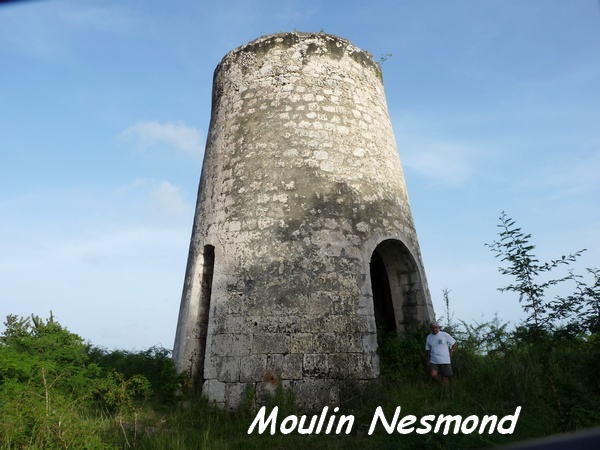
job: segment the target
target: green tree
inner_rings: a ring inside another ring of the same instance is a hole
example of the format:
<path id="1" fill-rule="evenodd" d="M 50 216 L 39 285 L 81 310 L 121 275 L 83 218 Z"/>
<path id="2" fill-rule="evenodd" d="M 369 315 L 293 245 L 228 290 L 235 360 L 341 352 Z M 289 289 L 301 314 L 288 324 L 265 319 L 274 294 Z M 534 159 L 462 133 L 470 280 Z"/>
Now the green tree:
<path id="1" fill-rule="evenodd" d="M 89 354 L 91 359 L 107 372 L 113 370 L 121 374 L 127 379 L 141 374 L 149 381 L 153 394 L 153 400 L 170 405 L 180 399 L 182 388 L 185 384 L 185 375 L 177 373 L 171 354 L 171 351 L 163 348 L 154 346 L 146 350 L 136 352 L 116 349 L 111 351 L 98 347 L 90 347 Z"/>
<path id="2" fill-rule="evenodd" d="M 584 275 L 578 275 L 571 271 L 568 278 L 573 281 L 575 285 L 575 289 L 573 293 L 567 296 L 559 296 L 550 302 L 551 312 L 550 316 L 551 320 L 567 320 L 566 331 L 572 334 L 584 332 L 600 333 L 600 269 L 595 269 L 587 268 L 586 272 L 592 279 L 591 284 L 586 283 Z"/>
<path id="3" fill-rule="evenodd" d="M 100 372 L 98 366 L 91 363 L 87 354 L 88 346 L 81 337 L 67 330 L 56 321 L 51 313 L 50 318 L 45 320 L 35 315 L 24 319 L 10 314 L 5 321 L 6 330 L 0 336 L 0 404 L 4 425 L 0 431 L 0 442 L 10 448 L 54 448 L 92 445 L 96 437 L 88 427 L 83 427 L 80 417 L 81 410 L 87 410 L 92 402 L 95 383 Z"/>
<path id="4" fill-rule="evenodd" d="M 517 226 L 515 221 L 502 212 L 500 218 L 499 240 L 486 244 L 505 265 L 498 268 L 501 274 L 511 276 L 515 282 L 498 289 L 517 293 L 524 310 L 528 314 L 524 324 L 534 333 L 556 330 L 556 326 L 565 325 L 574 332 L 589 331 L 598 326 L 598 319 L 600 303 L 600 271 L 596 269 L 587 269 L 594 277 L 594 283 L 590 286 L 582 280 L 583 277 L 570 271 L 566 275 L 556 278 L 552 277 L 550 273 L 560 266 L 567 266 L 576 261 L 586 249 L 581 250 L 541 264 L 534 253 L 535 246 L 531 242 L 531 234 L 526 234 Z M 574 293 L 565 297 L 549 298 L 548 292 L 550 287 L 566 282 L 573 281 L 577 284 Z"/>
<path id="5" fill-rule="evenodd" d="M 6 329 L 0 337 L 0 352 L 2 360 L 0 367 L 0 382 L 7 379 L 13 379 L 23 382 L 33 381 L 38 384 L 43 383 L 43 376 L 56 377 L 55 386 L 65 391 L 72 392 L 82 395 L 89 391 L 89 380 L 98 376 L 99 367 L 91 363 L 87 354 L 88 346 L 82 338 L 76 334 L 69 331 L 57 322 L 51 312 L 50 317 L 45 320 L 35 315 L 27 318 L 20 318 L 14 315 L 9 315 L 5 322 Z"/>
<path id="6" fill-rule="evenodd" d="M 0 431 L 0 448 L 109 448 L 100 442 L 108 435 L 113 443 L 123 439 L 129 447 L 131 438 L 125 424 L 129 421 L 135 422 L 140 406 L 152 393 L 149 381 L 141 374 L 124 375 L 111 367 L 102 367 L 90 357 L 91 347 L 78 335 L 71 332 L 57 322 L 51 312 L 49 319 L 43 319 L 35 315 L 24 319 L 10 314 L 5 321 L 6 330 L 0 335 L 0 409 L 2 420 Z M 117 429 L 114 421 L 109 420 L 109 429 L 99 429 L 98 425 L 101 421 L 89 420 L 93 417 L 107 415 L 116 419 Z M 135 443 L 135 427 L 133 437 Z"/>

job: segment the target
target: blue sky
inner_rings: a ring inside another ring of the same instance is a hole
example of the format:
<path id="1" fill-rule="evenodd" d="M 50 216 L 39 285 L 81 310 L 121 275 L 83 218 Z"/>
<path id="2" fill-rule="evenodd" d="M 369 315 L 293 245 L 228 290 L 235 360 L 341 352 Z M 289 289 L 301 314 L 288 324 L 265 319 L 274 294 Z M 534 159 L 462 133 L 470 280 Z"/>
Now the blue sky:
<path id="1" fill-rule="evenodd" d="M 94 344 L 110 348 L 143 349 L 156 345 L 172 348 L 210 111 L 212 74 L 225 53 L 262 35 L 286 31 L 325 31 L 348 39 L 378 59 L 391 53 L 382 65 L 388 106 L 406 177 L 411 203 L 436 313 L 443 316 L 442 288 L 449 288 L 454 318 L 471 322 L 498 318 L 515 323 L 524 318 L 515 295 L 496 291 L 510 281 L 497 274 L 498 261 L 484 244 L 496 239 L 498 217 L 503 210 L 531 235 L 541 260 L 588 248 L 574 268 L 600 267 L 600 3 L 596 0 L 535 0 L 328 1 L 48 0 L 1 4 L 0 15 L 0 318 L 9 314 L 49 316 L 50 309 L 61 323 Z"/>

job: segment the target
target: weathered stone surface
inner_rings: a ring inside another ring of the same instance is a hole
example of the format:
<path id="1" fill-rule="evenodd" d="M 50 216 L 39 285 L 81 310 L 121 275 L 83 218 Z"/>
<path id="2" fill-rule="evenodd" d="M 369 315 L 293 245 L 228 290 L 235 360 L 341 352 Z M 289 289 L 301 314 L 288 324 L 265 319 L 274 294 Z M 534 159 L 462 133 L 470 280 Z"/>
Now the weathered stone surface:
<path id="1" fill-rule="evenodd" d="M 298 403 L 309 408 L 338 401 L 340 381 L 356 380 L 357 385 L 378 377 L 377 328 L 403 330 L 407 325 L 432 318 L 432 308 L 401 166 L 386 105 L 380 68 L 369 55 L 344 39 L 326 34 L 293 32 L 262 37 L 228 53 L 215 70 L 211 121 L 201 178 L 174 351 L 178 370 L 189 372 L 210 399 L 229 408 L 240 404 L 249 388 L 258 400 L 276 392 L 276 386 L 292 389 Z"/>

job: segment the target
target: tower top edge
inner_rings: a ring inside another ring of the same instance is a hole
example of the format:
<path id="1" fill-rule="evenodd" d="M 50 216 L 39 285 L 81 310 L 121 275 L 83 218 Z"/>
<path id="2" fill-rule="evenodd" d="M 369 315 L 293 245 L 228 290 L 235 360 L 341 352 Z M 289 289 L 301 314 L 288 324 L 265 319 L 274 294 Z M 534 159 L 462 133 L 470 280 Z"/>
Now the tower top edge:
<path id="1" fill-rule="evenodd" d="M 293 31 L 291 32 L 283 32 L 262 36 L 236 48 L 228 52 L 223 58 L 217 67 L 215 73 L 219 72 L 223 65 L 227 65 L 228 62 L 234 60 L 240 55 L 249 53 L 257 56 L 266 53 L 275 48 L 291 48 L 297 46 L 303 46 L 310 52 L 319 49 L 333 57 L 340 58 L 345 55 L 349 56 L 365 67 L 371 68 L 380 73 L 379 63 L 375 62 L 371 53 L 361 49 L 353 44 L 347 39 L 335 35 L 322 32 L 307 32 Z"/>

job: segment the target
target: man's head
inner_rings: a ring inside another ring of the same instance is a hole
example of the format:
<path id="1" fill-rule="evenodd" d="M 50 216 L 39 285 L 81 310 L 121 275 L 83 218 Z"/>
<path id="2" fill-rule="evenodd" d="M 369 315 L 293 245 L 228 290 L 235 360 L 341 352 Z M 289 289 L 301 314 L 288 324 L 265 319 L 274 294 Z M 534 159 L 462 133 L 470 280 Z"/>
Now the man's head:
<path id="1" fill-rule="evenodd" d="M 430 323 L 430 329 L 432 333 L 433 334 L 437 334 L 439 331 L 439 325 L 437 321 L 433 321 L 431 322 Z"/>

